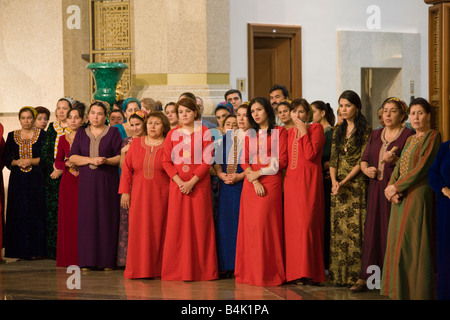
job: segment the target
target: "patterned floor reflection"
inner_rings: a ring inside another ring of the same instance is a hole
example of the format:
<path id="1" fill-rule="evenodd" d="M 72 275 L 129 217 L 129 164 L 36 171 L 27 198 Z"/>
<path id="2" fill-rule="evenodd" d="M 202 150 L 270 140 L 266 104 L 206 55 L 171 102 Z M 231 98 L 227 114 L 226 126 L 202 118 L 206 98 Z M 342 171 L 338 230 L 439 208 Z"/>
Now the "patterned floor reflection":
<path id="1" fill-rule="evenodd" d="M 123 278 L 123 270 L 103 271 L 81 271 L 79 279 L 80 289 L 68 289 L 76 284 L 72 273 L 67 273 L 67 268 L 56 268 L 53 260 L 16 261 L 8 259 L 0 263 L 0 296 L 2 300 L 273 300 L 388 300 L 388 298 L 380 295 L 377 290 L 356 294 L 351 292 L 346 288 L 338 288 L 325 284 L 318 286 L 308 286 L 290 284 L 276 287 L 258 287 L 235 283 L 234 279 L 225 279 L 203 282 L 187 282 L 152 280 L 127 280 Z"/>

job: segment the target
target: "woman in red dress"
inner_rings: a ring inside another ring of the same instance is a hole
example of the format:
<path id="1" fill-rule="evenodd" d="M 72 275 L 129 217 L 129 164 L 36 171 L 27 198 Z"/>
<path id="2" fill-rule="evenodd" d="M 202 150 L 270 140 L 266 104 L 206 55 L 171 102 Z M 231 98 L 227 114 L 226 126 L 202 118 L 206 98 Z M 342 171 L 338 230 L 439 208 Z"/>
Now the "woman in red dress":
<path id="1" fill-rule="evenodd" d="M 166 224 L 170 180 L 162 165 L 164 145 L 164 140 L 170 130 L 170 122 L 162 112 L 153 111 L 148 116 L 145 122 L 146 136 L 134 138 L 129 148 L 123 164 L 119 189 L 121 195 L 121 207 L 129 210 L 127 259 L 124 274 L 124 278 L 128 279 L 161 277 L 161 271 Z"/>
<path id="2" fill-rule="evenodd" d="M 146 111 L 141 110 L 137 110 L 128 117 L 128 126 L 132 134 L 122 140 L 121 151 L 121 156 L 120 161 L 119 170 L 122 170 L 123 164 L 125 161 L 126 155 L 134 138 L 139 137 L 145 136 L 146 119 L 147 115 Z M 120 211 L 119 234 L 117 256 L 117 266 L 122 267 L 126 267 L 127 249 L 128 245 L 129 221 L 129 214 L 128 209 L 121 206 Z"/>
<path id="3" fill-rule="evenodd" d="M 295 103 L 300 100 L 294 100 L 292 104 L 293 108 L 291 115 L 295 126 L 288 131 L 288 147 L 289 161 L 284 182 L 284 216 L 286 281 L 299 281 L 304 284 L 312 282 L 316 283 L 326 281 L 323 255 L 324 211 L 324 196 L 321 160 L 325 139 L 324 129 L 319 123 L 308 124 L 308 118 L 311 113 L 309 103 Z"/>
<path id="4" fill-rule="evenodd" d="M 73 143 L 77 130 L 81 127 L 85 120 L 85 110 L 80 108 L 69 109 L 67 116 L 67 124 L 71 131 L 61 136 L 59 140 L 55 162 L 55 169 L 63 171 L 59 189 L 58 217 L 57 232 L 57 240 L 56 267 L 65 267 L 78 264 L 78 181 L 79 172 L 77 166 L 72 163 L 68 160 L 72 143 Z"/>
<path id="5" fill-rule="evenodd" d="M 209 170 L 213 162 L 212 155 L 214 148 L 211 132 L 201 124 L 201 111 L 195 101 L 189 98 L 183 98 L 177 102 L 176 106 L 180 127 L 171 130 L 165 140 L 164 149 L 163 166 L 170 178 L 169 199 L 166 235 L 163 253 L 161 280 L 189 281 L 201 281 L 218 279 L 218 268 L 213 217 L 211 188 Z"/>
<path id="6" fill-rule="evenodd" d="M 244 147 L 244 158 L 241 165 L 246 175 L 243 185 L 240 207 L 236 252 L 235 272 L 236 282 L 260 286 L 270 286 L 281 285 L 285 280 L 283 245 L 283 214 L 282 191 L 282 169 L 286 168 L 288 160 L 287 151 L 287 132 L 285 128 L 276 126 L 275 115 L 269 101 L 262 97 L 256 97 L 249 104 L 247 116 L 252 127 L 246 139 Z"/>

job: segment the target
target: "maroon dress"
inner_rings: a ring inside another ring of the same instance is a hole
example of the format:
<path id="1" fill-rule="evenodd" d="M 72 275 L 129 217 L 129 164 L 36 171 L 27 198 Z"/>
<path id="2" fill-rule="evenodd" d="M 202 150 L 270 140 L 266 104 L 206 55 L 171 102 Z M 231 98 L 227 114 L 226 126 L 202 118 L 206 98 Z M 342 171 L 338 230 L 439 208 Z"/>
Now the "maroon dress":
<path id="1" fill-rule="evenodd" d="M 387 186 L 393 171 L 395 167 L 395 163 L 381 163 L 385 152 L 391 150 L 395 145 L 398 149 L 394 152 L 396 156 L 400 157 L 403 148 L 408 137 L 414 134 L 415 131 L 403 126 L 402 130 L 394 141 L 387 143 L 384 137 L 385 128 L 374 130 L 371 135 L 361 160 L 368 163 L 370 167 L 374 167 L 378 169 L 378 175 L 375 179 L 370 179 L 368 193 L 367 210 L 364 233 L 360 278 L 366 280 L 373 272 L 367 273 L 367 268 L 372 265 L 376 265 L 382 269 L 387 241 L 387 235 L 391 208 L 391 204 L 384 195 L 384 191 Z"/>
<path id="2" fill-rule="evenodd" d="M 5 145 L 5 141 L 3 137 L 4 129 L 1 123 L 0 126 L 0 251 L 1 251 L 3 247 L 3 243 L 4 225 L 4 209 L 5 199 L 4 184 L 2 171 L 4 166 L 3 161 L 3 152 Z M 1 254 L 0 256 L 0 262 L 2 259 Z"/>
<path id="3" fill-rule="evenodd" d="M 119 182 L 119 170 L 118 166 L 103 165 L 101 166 L 88 165 L 79 167 L 79 187 L 78 234 L 78 266 L 83 267 L 111 268 L 116 266 L 118 240 L 120 201 L 118 192 Z M 107 127 L 96 139 L 91 133 L 89 127 L 78 129 L 69 156 L 78 155 L 86 157 L 105 157 L 110 158 L 120 155 L 122 139 L 117 127 Z"/>
<path id="4" fill-rule="evenodd" d="M 69 139 L 67 134 L 60 137 L 58 145 L 57 154 L 55 160 L 55 167 L 63 172 L 59 188 L 58 216 L 57 235 L 56 267 L 65 267 L 78 264 L 78 239 L 77 235 L 78 229 L 78 180 L 79 173 L 78 169 L 73 169 L 65 166 L 70 153 L 71 145 L 73 141 Z"/>

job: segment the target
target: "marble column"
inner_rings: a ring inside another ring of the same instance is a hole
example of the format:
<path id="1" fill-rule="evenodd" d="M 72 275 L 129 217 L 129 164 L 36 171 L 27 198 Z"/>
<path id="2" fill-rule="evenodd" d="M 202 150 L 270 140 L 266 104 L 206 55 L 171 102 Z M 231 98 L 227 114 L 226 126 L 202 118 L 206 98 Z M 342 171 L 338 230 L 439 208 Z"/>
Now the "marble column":
<path id="1" fill-rule="evenodd" d="M 91 101 L 92 96 L 90 83 L 91 79 L 90 71 L 85 67 L 89 64 L 90 42 L 89 1 L 85 0 L 62 0 L 62 21 L 64 72 L 64 95 L 72 97 L 88 105 Z"/>
<path id="2" fill-rule="evenodd" d="M 186 91 L 190 91 L 204 100 L 205 108 L 205 114 L 211 114 L 215 106 L 224 99 L 224 94 L 230 87 L 230 49 L 229 0 L 134 0 L 132 11 L 133 36 L 132 77 L 133 88 L 131 94 L 138 98 L 150 97 L 165 103 L 177 100 L 180 94 Z"/>
<path id="3" fill-rule="evenodd" d="M 425 3 L 430 4 L 429 11 L 429 98 L 430 102 L 434 108 L 433 119 L 433 127 L 439 130 L 442 136 L 442 140 L 446 141 L 450 139 L 450 0 L 443 1 L 441 0 L 425 0 Z"/>

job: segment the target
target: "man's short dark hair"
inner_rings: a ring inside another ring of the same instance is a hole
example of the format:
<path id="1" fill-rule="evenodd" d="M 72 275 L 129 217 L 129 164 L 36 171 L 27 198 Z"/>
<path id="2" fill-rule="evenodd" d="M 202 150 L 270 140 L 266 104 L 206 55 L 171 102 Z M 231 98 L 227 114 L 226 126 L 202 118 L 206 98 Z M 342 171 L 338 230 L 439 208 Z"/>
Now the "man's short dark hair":
<path id="1" fill-rule="evenodd" d="M 285 98 L 289 98 L 290 97 L 288 89 L 284 86 L 279 84 L 274 84 L 276 85 L 273 85 L 269 92 L 269 94 L 277 90 L 281 90 Z"/>
<path id="2" fill-rule="evenodd" d="M 226 101 L 227 101 L 227 97 L 228 95 L 237 93 L 242 101 L 242 95 L 240 91 L 236 89 L 230 89 L 232 90 L 228 90 L 225 94 L 224 96 L 225 100 Z"/>

